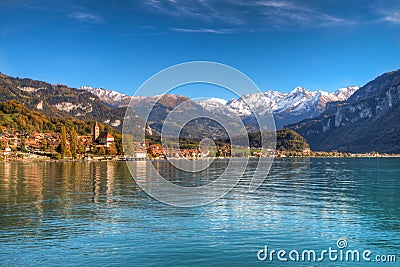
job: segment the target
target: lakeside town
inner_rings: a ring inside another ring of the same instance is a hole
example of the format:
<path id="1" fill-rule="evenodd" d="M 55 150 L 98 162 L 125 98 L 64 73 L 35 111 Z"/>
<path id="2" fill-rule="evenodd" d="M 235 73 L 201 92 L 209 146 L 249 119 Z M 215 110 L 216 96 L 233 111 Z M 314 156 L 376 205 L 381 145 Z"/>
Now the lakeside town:
<path id="1" fill-rule="evenodd" d="M 12 128 L 8 128 L 3 126 L 0 129 L 0 160 L 90 160 L 142 160 L 147 157 L 151 159 L 176 158 L 184 158 L 193 160 L 205 157 L 227 158 L 231 157 L 229 144 L 220 148 L 214 153 L 197 149 L 183 149 L 177 150 L 165 149 L 159 144 L 149 144 L 149 142 L 136 142 L 132 141 L 129 147 L 130 152 L 124 154 L 120 138 L 115 138 L 109 131 L 100 131 L 99 123 L 95 122 L 92 126 L 92 130 L 90 135 L 78 135 L 76 131 L 72 128 L 71 132 L 67 132 L 65 127 L 62 127 L 60 132 L 56 131 L 42 132 L 20 132 Z M 279 158 L 310 157 L 322 158 L 331 157 L 400 157 L 400 155 L 394 154 L 381 154 L 376 152 L 355 154 L 334 151 L 330 152 L 315 152 L 308 149 L 301 151 L 279 150 L 273 152 L 261 153 L 260 148 L 251 148 L 240 156 L 255 157 L 260 157 L 273 156 Z"/>
<path id="2" fill-rule="evenodd" d="M 149 144 L 149 142 L 135 142 L 132 140 L 128 146 L 129 152 L 123 153 L 121 138 L 115 138 L 110 132 L 106 131 L 101 132 L 99 124 L 95 121 L 90 135 L 78 135 L 74 128 L 68 133 L 65 127 L 61 127 L 61 132 L 54 131 L 46 132 L 19 132 L 12 128 L 1 127 L 0 138 L 0 159 L 3 160 L 122 160 L 126 159 L 141 160 L 147 157 L 154 159 L 169 157 L 195 159 L 202 157 L 207 156 L 198 149 L 184 149 L 177 151 L 169 149 L 163 149 L 161 144 Z M 217 157 L 230 157 L 228 145 L 217 152 Z"/>
<path id="3" fill-rule="evenodd" d="M 60 132 L 56 131 L 42 132 L 35 131 L 29 132 L 21 132 L 12 128 L 2 127 L 0 134 L 0 156 L 4 159 L 85 159 L 89 159 L 93 156 L 116 156 L 118 152 L 113 135 L 106 131 L 100 133 L 100 128 L 97 122 L 93 125 L 92 135 L 78 135 L 74 129 L 67 133 L 66 128 L 62 127 Z"/>

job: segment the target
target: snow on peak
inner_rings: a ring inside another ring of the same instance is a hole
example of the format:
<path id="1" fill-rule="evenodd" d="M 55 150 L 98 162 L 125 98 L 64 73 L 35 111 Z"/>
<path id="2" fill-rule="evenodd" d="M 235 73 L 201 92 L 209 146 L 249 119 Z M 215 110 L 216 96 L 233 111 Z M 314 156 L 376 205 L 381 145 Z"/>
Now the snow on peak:
<path id="1" fill-rule="evenodd" d="M 203 103 L 205 102 L 208 103 L 215 103 L 223 105 L 226 105 L 228 101 L 224 99 L 212 97 L 213 98 L 211 98 L 204 100 L 200 101 Z"/>
<path id="2" fill-rule="evenodd" d="M 298 86 L 294 88 L 290 93 L 301 93 L 310 92 L 304 88 L 300 86 Z"/>
<path id="3" fill-rule="evenodd" d="M 320 90 L 312 92 L 300 86 L 298 86 L 288 93 L 283 93 L 276 91 L 269 91 L 243 95 L 237 99 L 226 100 L 214 97 L 198 102 L 205 110 L 227 116 L 239 116 L 243 119 L 256 113 L 258 114 L 273 113 L 276 119 L 283 118 L 283 122 L 281 122 L 281 126 L 285 123 L 290 123 L 296 120 L 298 121 L 302 119 L 317 116 L 323 112 L 329 102 L 345 101 L 360 88 L 357 86 L 351 86 L 339 89 L 332 93 Z M 79 88 L 91 93 L 106 103 L 115 107 L 121 107 L 126 106 L 132 101 L 139 102 L 148 97 L 138 96 L 133 97 L 113 91 L 102 88 L 94 88 L 87 86 L 83 86 Z M 170 94 L 166 100 L 174 100 L 178 101 L 182 96 Z M 290 120 L 286 119 L 290 116 Z"/>
<path id="4" fill-rule="evenodd" d="M 82 86 L 78 89 L 83 90 L 89 92 L 96 96 L 101 100 L 106 103 L 113 106 L 119 107 L 123 106 L 127 106 L 129 104 L 131 97 L 125 94 L 120 93 L 115 91 L 109 90 L 102 88 L 95 88 L 88 86 Z"/>
<path id="5" fill-rule="evenodd" d="M 314 92 L 309 91 L 302 87 L 298 86 L 288 93 L 283 93 L 276 91 L 269 91 L 262 93 L 250 94 L 244 95 L 238 99 L 231 99 L 226 105 L 236 112 L 239 116 L 244 117 L 251 115 L 253 111 L 260 114 L 267 111 L 277 114 L 289 113 L 294 114 L 310 114 L 310 116 L 314 116 L 318 115 L 326 109 L 326 103 L 330 102 L 347 100 L 358 88 L 356 86 L 339 89 L 337 92 L 331 93 L 319 90 Z"/>
<path id="6" fill-rule="evenodd" d="M 229 102 L 223 99 L 217 98 L 212 97 L 214 98 L 205 99 L 197 103 L 200 105 L 205 109 L 213 113 L 218 114 L 219 114 L 230 117 L 236 117 L 238 113 L 234 111 L 231 107 L 226 104 Z"/>
<path id="7" fill-rule="evenodd" d="M 350 87 L 341 88 L 334 92 L 334 94 L 341 100 L 339 101 L 344 101 L 346 100 L 356 92 L 360 87 L 358 86 L 348 86 Z"/>

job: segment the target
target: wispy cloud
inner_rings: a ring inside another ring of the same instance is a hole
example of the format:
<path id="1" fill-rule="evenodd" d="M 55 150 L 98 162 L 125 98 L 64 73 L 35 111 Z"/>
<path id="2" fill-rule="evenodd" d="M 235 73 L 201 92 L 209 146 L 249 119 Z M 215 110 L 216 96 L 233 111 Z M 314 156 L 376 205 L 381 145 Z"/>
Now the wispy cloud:
<path id="1" fill-rule="evenodd" d="M 181 28 L 177 28 L 171 27 L 170 29 L 177 32 L 196 33 L 203 33 L 222 34 L 229 34 L 234 32 L 234 30 L 232 29 L 219 29 L 203 28 L 199 29 Z"/>
<path id="2" fill-rule="evenodd" d="M 241 18 L 232 16 L 227 8 L 221 9 L 217 7 L 221 6 L 222 7 L 226 4 L 225 1 L 221 1 L 218 6 L 218 2 L 214 2 L 207 0 L 149 0 L 147 1 L 143 1 L 143 3 L 148 10 L 154 12 L 178 18 L 184 17 L 198 20 L 211 22 L 212 21 L 220 21 L 232 24 L 242 24 Z"/>
<path id="3" fill-rule="evenodd" d="M 17 6 L 34 11 L 58 13 L 68 17 L 74 20 L 85 23 L 94 24 L 103 23 L 104 21 L 101 16 L 96 14 L 92 11 L 87 11 L 92 7 L 86 7 L 80 3 L 76 3 L 75 1 L 40 1 L 20 0 Z"/>
<path id="4" fill-rule="evenodd" d="M 214 29 L 214 25 L 222 26 L 243 30 L 246 28 L 253 31 L 259 28 L 264 28 L 271 27 L 275 28 L 304 27 L 325 27 L 349 25 L 355 24 L 355 21 L 350 20 L 322 12 L 316 9 L 287 0 L 222 0 L 218 1 L 206 0 L 170 0 L 166 1 L 158 0 L 152 0 L 143 2 L 149 11 L 173 17 L 177 19 L 183 18 L 193 20 L 199 20 L 209 24 L 202 30 L 195 30 L 187 29 L 187 32 L 210 32 L 213 30 L 218 31 L 218 29 Z M 187 27 L 182 27 L 183 31 Z M 229 31 L 234 33 L 234 30 Z"/>
<path id="5" fill-rule="evenodd" d="M 101 17 L 95 14 L 90 13 L 86 12 L 76 12 L 69 14 L 69 17 L 76 20 L 84 23 L 95 24 L 102 23 L 103 21 Z"/>
<path id="6" fill-rule="evenodd" d="M 258 1 L 249 3 L 255 6 L 263 16 L 266 21 L 272 23 L 276 27 L 288 27 L 292 26 L 303 27 L 321 27 L 344 26 L 356 24 L 356 21 L 343 18 L 334 15 L 328 14 L 312 8 L 295 4 L 287 1 Z"/>
<path id="7" fill-rule="evenodd" d="M 400 10 L 381 10 L 380 13 L 382 17 L 381 17 L 380 21 L 387 22 L 394 24 L 400 24 Z"/>
<path id="8" fill-rule="evenodd" d="M 130 37 L 151 36 L 158 36 L 167 35 L 171 33 L 171 31 L 175 32 L 190 33 L 200 33 L 219 34 L 230 34 L 234 32 L 234 29 L 230 29 L 226 28 L 222 29 L 206 28 L 184 28 L 170 27 L 162 31 L 158 31 L 157 29 L 152 27 L 148 29 L 147 27 L 140 27 L 145 30 L 145 31 L 133 33 L 128 33 L 118 34 L 115 36 L 120 37 Z"/>

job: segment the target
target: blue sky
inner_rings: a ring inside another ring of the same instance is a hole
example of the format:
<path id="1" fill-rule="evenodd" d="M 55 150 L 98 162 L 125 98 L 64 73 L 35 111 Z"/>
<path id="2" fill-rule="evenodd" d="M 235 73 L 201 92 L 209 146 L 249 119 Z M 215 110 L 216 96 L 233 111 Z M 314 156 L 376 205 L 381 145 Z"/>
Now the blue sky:
<path id="1" fill-rule="evenodd" d="M 337 1 L 303 0 L 299 1 L 281 0 L 199 0 L 97 1 L 74 1 L 16 0 L 0 2 L 0 72 L 14 76 L 29 77 L 55 83 L 63 83 L 75 87 L 86 85 L 111 89 L 131 94 L 151 75 L 171 65 L 194 60 L 206 60 L 224 63 L 236 68 L 248 75 L 263 91 L 272 90 L 287 92 L 299 85 L 311 90 L 333 91 L 340 87 L 364 84 L 382 73 L 400 68 L 400 0 L 367 0 Z"/>

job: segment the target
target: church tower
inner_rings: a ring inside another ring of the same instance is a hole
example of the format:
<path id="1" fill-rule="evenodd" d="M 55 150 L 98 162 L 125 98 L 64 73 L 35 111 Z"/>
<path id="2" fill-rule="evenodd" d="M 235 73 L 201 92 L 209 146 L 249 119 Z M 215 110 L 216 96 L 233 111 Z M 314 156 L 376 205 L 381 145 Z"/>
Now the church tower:
<path id="1" fill-rule="evenodd" d="M 100 134 L 100 130 L 97 122 L 96 121 L 93 127 L 93 142 L 98 138 Z"/>

